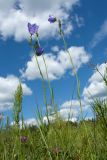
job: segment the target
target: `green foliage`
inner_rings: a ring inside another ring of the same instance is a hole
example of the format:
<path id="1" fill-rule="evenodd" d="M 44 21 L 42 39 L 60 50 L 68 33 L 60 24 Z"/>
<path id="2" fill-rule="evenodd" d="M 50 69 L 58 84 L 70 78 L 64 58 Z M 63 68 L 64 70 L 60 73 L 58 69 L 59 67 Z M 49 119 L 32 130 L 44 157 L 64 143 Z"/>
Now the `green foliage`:
<path id="1" fill-rule="evenodd" d="M 21 82 L 18 86 L 14 96 L 14 100 L 13 111 L 14 120 L 16 125 L 19 125 L 20 118 L 20 114 L 22 110 L 22 101 L 23 93 L 21 84 Z"/>
<path id="2" fill-rule="evenodd" d="M 107 68 L 106 66 L 105 72 L 103 78 L 104 81 L 106 86 L 107 86 Z"/>
<path id="3" fill-rule="evenodd" d="M 92 105 L 94 112 L 96 116 L 96 120 L 99 121 L 100 121 L 101 126 L 106 129 L 107 129 L 107 99 L 102 99 L 104 100 L 100 99 L 96 98 L 98 99 L 94 100 L 94 103 Z"/>
<path id="4" fill-rule="evenodd" d="M 46 146 L 42 138 L 39 128 L 35 126 L 36 127 L 29 127 L 25 129 L 18 130 L 15 126 L 12 127 L 7 130 L 1 130 L 0 135 L 0 160 L 26 160 L 24 159 L 31 160 L 51 160 L 49 159 L 56 160 L 106 160 L 107 158 L 107 141 L 105 141 L 105 137 L 103 136 L 102 136 L 104 132 L 104 128 L 103 131 L 100 126 L 100 120 L 99 122 L 90 120 L 84 121 L 87 127 L 88 133 L 84 132 L 84 126 L 83 122 L 80 123 L 66 122 L 59 120 L 54 123 L 50 125 L 46 126 L 46 125 L 42 126 L 41 130 L 44 137 L 48 146 L 48 149 Z M 26 136 L 28 140 L 22 142 L 20 138 L 22 136 Z M 51 158 L 50 159 L 49 152 L 51 156 Z"/>

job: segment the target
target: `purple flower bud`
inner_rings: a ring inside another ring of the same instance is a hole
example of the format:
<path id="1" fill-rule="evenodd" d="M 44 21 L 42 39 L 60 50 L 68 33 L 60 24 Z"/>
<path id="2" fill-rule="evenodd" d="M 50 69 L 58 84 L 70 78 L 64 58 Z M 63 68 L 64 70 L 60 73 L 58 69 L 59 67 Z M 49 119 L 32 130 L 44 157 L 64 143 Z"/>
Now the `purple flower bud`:
<path id="1" fill-rule="evenodd" d="M 49 15 L 48 21 L 51 23 L 53 23 L 57 21 L 56 17 L 52 16 L 54 15 Z"/>
<path id="2" fill-rule="evenodd" d="M 38 27 L 36 24 L 32 24 L 28 23 L 28 30 L 31 35 L 31 36 L 38 32 L 39 25 Z"/>
<path id="3" fill-rule="evenodd" d="M 41 56 L 44 51 L 45 50 L 41 47 L 37 47 L 36 50 L 36 54 L 37 56 Z"/>
<path id="4" fill-rule="evenodd" d="M 27 142 L 28 138 L 25 136 L 21 136 L 20 139 L 22 143 L 23 143 Z"/>

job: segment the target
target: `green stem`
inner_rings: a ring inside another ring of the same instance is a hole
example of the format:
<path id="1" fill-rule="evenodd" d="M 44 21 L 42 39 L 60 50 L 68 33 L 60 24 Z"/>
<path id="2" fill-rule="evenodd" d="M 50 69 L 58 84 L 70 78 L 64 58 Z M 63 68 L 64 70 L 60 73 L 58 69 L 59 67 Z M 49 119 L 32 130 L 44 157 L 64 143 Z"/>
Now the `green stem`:
<path id="1" fill-rule="evenodd" d="M 48 108 L 47 101 L 46 92 L 45 81 L 41 70 L 39 64 L 36 54 L 35 52 L 34 56 L 35 55 L 36 60 L 39 71 L 42 78 L 42 83 L 44 94 L 44 102 L 46 106 L 46 114 L 49 125 L 50 123 L 48 115 Z"/>
<path id="2" fill-rule="evenodd" d="M 46 108 L 46 115 L 48 122 L 49 125 L 50 123 L 48 115 L 48 108 L 47 101 L 46 92 L 45 81 L 40 67 L 36 54 L 36 50 L 33 44 L 32 43 L 32 38 L 31 36 L 30 45 L 34 52 L 34 54 L 36 61 L 39 71 L 40 74 L 42 79 L 42 85 L 44 93 L 44 101 Z"/>
<path id="3" fill-rule="evenodd" d="M 50 158 L 50 160 L 52 160 L 52 157 L 50 153 L 49 148 L 48 146 L 45 138 L 39 125 L 39 124 L 38 122 L 38 126 L 41 136 L 46 147 Z"/>
<path id="4" fill-rule="evenodd" d="M 62 29 L 60 27 L 60 34 L 62 39 L 64 43 L 65 50 L 68 54 L 70 58 L 70 60 L 73 70 L 74 74 L 76 78 L 77 86 L 77 94 L 80 105 L 81 117 L 81 118 L 83 122 L 84 126 L 87 136 L 88 136 L 88 131 L 84 121 L 83 115 L 83 111 L 82 106 L 80 94 L 80 83 L 77 73 L 75 69 L 75 67 L 73 63 L 72 58 L 69 51 L 67 47 L 67 43 L 66 43 Z M 91 145 L 89 141 L 88 139 L 88 141 L 91 148 Z"/>
<path id="5" fill-rule="evenodd" d="M 42 56 L 44 63 L 46 71 L 47 81 L 48 79 L 48 84 L 49 88 L 52 101 L 52 105 L 54 109 L 55 113 L 57 113 L 57 111 L 55 103 L 53 90 L 51 86 L 51 85 L 48 74 L 48 69 L 44 55 L 42 53 Z M 37 41 L 40 47 L 39 39 L 37 35 L 36 37 Z"/>
<path id="6" fill-rule="evenodd" d="M 57 111 L 55 103 L 53 90 L 51 86 L 50 79 L 49 81 L 48 71 L 45 59 L 46 58 L 42 55 L 43 60 L 45 65 L 46 72 L 48 83 L 49 88 L 52 101 L 52 105 L 54 108 L 55 114 Z"/>
<path id="7" fill-rule="evenodd" d="M 79 100 L 81 113 L 82 119 L 83 121 L 83 112 L 81 100 L 80 93 L 80 82 L 77 74 L 73 63 L 72 58 L 68 49 L 67 50 L 67 45 L 65 40 L 63 32 L 61 30 L 61 36 L 64 43 L 65 50 L 68 54 L 70 58 L 70 60 L 73 70 L 74 74 L 76 78 L 77 84 L 77 95 Z"/>

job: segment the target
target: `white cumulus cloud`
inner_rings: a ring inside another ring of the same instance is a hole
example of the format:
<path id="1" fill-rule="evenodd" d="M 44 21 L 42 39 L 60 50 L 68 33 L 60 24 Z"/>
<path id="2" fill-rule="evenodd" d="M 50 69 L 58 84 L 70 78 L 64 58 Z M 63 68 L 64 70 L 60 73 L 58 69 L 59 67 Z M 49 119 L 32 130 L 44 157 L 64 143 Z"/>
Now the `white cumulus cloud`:
<path id="1" fill-rule="evenodd" d="M 56 118 L 58 115 L 58 118 L 59 116 L 62 120 L 67 121 L 69 121 L 67 120 L 74 122 L 79 120 L 80 117 L 81 119 L 81 111 L 80 104 L 79 100 L 75 99 L 70 100 L 66 101 L 62 104 L 61 105 L 57 112 L 57 115 L 56 117 L 56 115 L 53 111 L 49 116 L 50 117 L 48 117 L 51 122 L 54 122 Z M 81 101 L 82 107 L 83 115 L 84 119 L 87 112 L 88 113 L 89 110 L 89 106 L 87 102 L 82 99 Z M 46 115 L 43 119 L 43 122 L 47 124 L 48 122 Z"/>
<path id="2" fill-rule="evenodd" d="M 73 108 L 75 109 L 79 107 L 80 107 L 80 103 L 79 100 L 71 100 L 64 102 L 61 106 L 61 108 L 67 108 L 65 109 L 69 108 Z M 82 100 L 81 99 L 81 103 L 83 107 L 86 106 L 86 103 Z"/>
<path id="3" fill-rule="evenodd" d="M 57 25 L 55 24 L 50 24 L 47 19 L 48 19 L 49 14 L 53 14 L 59 18 L 61 18 L 65 23 L 65 29 L 64 29 L 66 34 L 69 34 L 73 28 L 72 24 L 69 20 L 68 22 L 69 16 L 69 10 L 72 10 L 73 6 L 74 5 L 78 4 L 79 0 L 68 0 L 70 1 L 62 0 L 54 0 L 56 1 L 44 0 L 46 1 L 41 0 L 37 1 L 33 0 L 9 0 L 5 2 L 4 0 L 0 0 L 0 34 L 2 37 L 2 38 L 6 39 L 13 36 L 15 40 L 20 41 L 24 39 L 28 38 L 29 35 L 27 29 L 27 22 L 36 23 L 40 26 L 39 32 L 40 30 L 40 36 L 41 38 L 48 37 L 56 35 L 57 31 Z"/>
<path id="4" fill-rule="evenodd" d="M 99 71 L 100 73 L 98 73 L 98 71 L 94 71 L 93 75 L 90 77 L 88 82 L 89 82 L 88 86 L 85 87 L 83 91 L 84 100 L 85 99 L 91 99 L 92 101 L 92 98 L 97 97 L 103 98 L 107 96 L 107 86 L 106 86 L 102 77 L 103 76 L 104 76 L 107 65 L 107 64 L 103 63 L 101 65 L 97 65 L 97 67 Z M 100 75 L 101 72 L 102 76 Z"/>
<path id="5" fill-rule="evenodd" d="M 11 108 L 13 104 L 13 102 L 14 94 L 16 90 L 19 83 L 19 79 L 16 77 L 12 75 L 5 77 L 0 77 L 0 110 L 6 110 Z M 31 95 L 32 93 L 31 89 L 24 83 L 22 83 L 23 93 L 25 95 Z"/>
<path id="6" fill-rule="evenodd" d="M 71 64 L 69 55 L 64 51 L 62 50 L 56 55 L 55 55 L 51 53 L 45 54 L 44 57 L 46 62 L 48 73 L 49 79 L 52 80 L 58 79 L 62 77 L 66 72 L 69 69 L 71 69 Z M 85 64 L 89 61 L 90 57 L 90 55 L 85 51 L 84 47 L 73 47 L 73 46 L 68 49 L 72 58 L 74 65 L 77 71 L 83 64 Z M 22 76 L 23 77 L 29 79 L 27 80 L 31 80 L 41 78 L 38 67 L 36 61 L 35 57 L 33 56 L 30 61 L 27 62 L 26 68 L 21 70 Z M 46 78 L 47 80 L 46 70 L 44 62 L 42 56 L 37 58 L 42 72 L 45 80 Z"/>
<path id="7" fill-rule="evenodd" d="M 59 51 L 59 47 L 58 46 L 54 46 L 51 48 L 52 52 L 58 52 Z"/>

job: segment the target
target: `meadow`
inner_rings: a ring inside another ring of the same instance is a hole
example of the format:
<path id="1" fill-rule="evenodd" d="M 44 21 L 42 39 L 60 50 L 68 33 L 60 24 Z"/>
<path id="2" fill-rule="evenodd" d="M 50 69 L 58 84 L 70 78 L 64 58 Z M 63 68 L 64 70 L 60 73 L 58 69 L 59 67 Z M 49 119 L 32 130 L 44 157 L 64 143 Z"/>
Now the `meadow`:
<path id="1" fill-rule="evenodd" d="M 67 121 L 62 120 L 58 113 L 58 108 L 55 102 L 54 95 L 54 90 L 51 85 L 48 75 L 48 71 L 47 67 L 43 53 L 44 51 L 40 44 L 39 40 L 38 27 L 36 24 L 32 24 L 28 23 L 28 30 L 30 34 L 29 43 L 30 47 L 33 49 L 35 57 L 35 62 L 37 63 L 42 79 L 44 98 L 44 102 L 46 109 L 47 124 L 43 122 L 43 117 L 42 112 L 38 106 L 36 106 L 37 110 L 37 125 L 27 126 L 24 122 L 22 112 L 22 108 L 23 92 L 21 84 L 21 80 L 14 95 L 13 110 L 12 109 L 13 115 L 13 120 L 14 122 L 12 126 L 10 122 L 8 116 L 4 127 L 2 124 L 3 118 L 4 117 L 0 116 L 0 160 L 107 160 L 107 99 L 94 98 L 92 102 L 91 100 L 90 106 L 93 112 L 93 118 L 87 120 L 83 115 L 83 111 L 81 102 L 80 87 L 80 83 L 79 78 L 72 60 L 72 58 L 67 48 L 67 44 L 65 40 L 63 31 L 61 21 L 56 18 L 57 17 L 50 16 L 48 20 L 51 23 L 58 23 L 58 29 L 64 45 L 65 51 L 68 55 L 70 60 L 73 73 L 76 78 L 77 90 L 77 95 L 80 106 L 80 116 L 78 121 L 74 122 L 70 121 L 71 117 L 69 117 Z M 42 56 L 44 61 L 48 83 L 51 98 L 52 102 L 52 113 L 54 117 L 54 120 L 50 120 L 50 114 L 48 111 L 44 78 L 40 67 L 38 61 L 37 56 Z M 107 87 L 107 71 L 105 71 L 105 75 L 101 75 L 105 84 L 105 87 Z M 32 39 L 33 35 L 35 35 L 36 39 Z M 95 68 L 98 72 L 100 71 L 96 68 Z"/>

